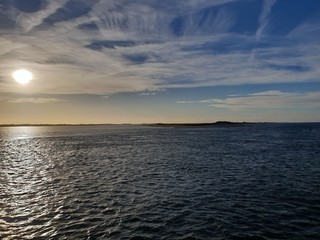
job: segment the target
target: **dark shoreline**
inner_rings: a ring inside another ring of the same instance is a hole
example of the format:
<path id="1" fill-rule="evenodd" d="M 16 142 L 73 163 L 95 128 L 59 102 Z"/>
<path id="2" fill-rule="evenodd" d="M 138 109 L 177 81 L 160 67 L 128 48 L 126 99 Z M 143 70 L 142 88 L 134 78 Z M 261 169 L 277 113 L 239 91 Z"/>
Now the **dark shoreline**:
<path id="1" fill-rule="evenodd" d="M 49 126 L 140 126 L 161 127 L 201 127 L 222 126 L 235 126 L 246 125 L 259 124 L 256 122 L 238 122 L 220 121 L 216 121 L 218 122 L 208 123 L 148 123 L 132 124 L 128 123 L 120 124 L 71 124 L 0 124 L 0 127 L 29 127 L 36 126 L 34 127 Z"/>
<path id="2" fill-rule="evenodd" d="M 240 126 L 257 124 L 258 123 L 248 122 L 238 122 L 220 121 L 216 121 L 218 122 L 210 123 L 169 123 L 162 123 L 150 124 L 146 124 L 147 126 L 156 127 L 231 127 Z"/>
<path id="3" fill-rule="evenodd" d="M 109 123 L 103 124 L 0 124 L 0 127 L 39 127 L 62 126 L 114 126 L 137 126 L 160 127 L 176 127 L 174 128 L 183 127 L 232 127 L 247 126 L 261 124 L 315 124 L 320 123 L 320 122 L 240 122 L 220 121 L 216 121 L 218 122 L 208 123 L 148 123 L 132 124 L 128 123 L 120 124 L 107 124 Z"/>

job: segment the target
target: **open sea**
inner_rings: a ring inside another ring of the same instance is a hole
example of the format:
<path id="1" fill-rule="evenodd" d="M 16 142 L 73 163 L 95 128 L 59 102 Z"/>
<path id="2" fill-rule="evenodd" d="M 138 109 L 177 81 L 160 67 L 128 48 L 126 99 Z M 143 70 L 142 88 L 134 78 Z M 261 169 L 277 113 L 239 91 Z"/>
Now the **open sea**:
<path id="1" fill-rule="evenodd" d="M 300 124 L 260 124 L 225 127 L 182 127 L 178 128 L 138 126 L 80 126 L 4 127 L 0 128 L 0 239 L 8 240 L 41 239 L 187 239 L 207 239 L 220 240 L 225 239 L 262 240 L 266 239 L 320 240 L 320 123 L 302 123 Z"/>

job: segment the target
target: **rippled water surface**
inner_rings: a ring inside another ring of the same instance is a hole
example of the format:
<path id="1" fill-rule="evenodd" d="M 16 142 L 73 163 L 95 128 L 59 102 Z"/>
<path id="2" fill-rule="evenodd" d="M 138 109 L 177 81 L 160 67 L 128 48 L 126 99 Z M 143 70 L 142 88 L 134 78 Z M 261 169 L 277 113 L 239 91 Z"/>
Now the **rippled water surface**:
<path id="1" fill-rule="evenodd" d="M 260 124 L 234 127 L 196 128 L 162 128 L 137 126 L 19 127 L 0 128 L 0 239 L 298 239 L 320 239 L 320 124 Z"/>

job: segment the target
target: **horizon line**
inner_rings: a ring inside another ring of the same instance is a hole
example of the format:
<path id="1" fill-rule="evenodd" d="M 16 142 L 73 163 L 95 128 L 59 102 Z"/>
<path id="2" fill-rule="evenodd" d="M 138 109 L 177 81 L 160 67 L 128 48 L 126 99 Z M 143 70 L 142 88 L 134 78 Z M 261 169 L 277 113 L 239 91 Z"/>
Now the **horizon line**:
<path id="1" fill-rule="evenodd" d="M 199 125 L 197 126 L 206 125 L 214 125 L 241 124 L 271 124 L 275 123 L 282 124 L 297 123 L 295 124 L 304 123 L 320 123 L 319 121 L 305 121 L 307 122 L 301 121 L 284 122 L 280 121 L 246 121 L 217 121 L 215 122 L 181 122 L 177 123 L 171 122 L 165 123 L 161 122 L 149 123 L 17 123 L 9 124 L 11 123 L 0 124 L 0 127 L 8 127 L 39 126 L 97 126 L 116 125 L 120 126 L 121 125 L 155 125 L 157 126 L 176 125 L 194 126 Z"/>

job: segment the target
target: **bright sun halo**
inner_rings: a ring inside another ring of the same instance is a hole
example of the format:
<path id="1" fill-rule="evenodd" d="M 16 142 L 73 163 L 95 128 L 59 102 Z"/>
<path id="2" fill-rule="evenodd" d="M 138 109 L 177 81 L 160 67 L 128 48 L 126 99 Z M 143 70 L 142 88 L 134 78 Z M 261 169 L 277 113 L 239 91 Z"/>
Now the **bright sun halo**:
<path id="1" fill-rule="evenodd" d="M 16 82 L 18 82 L 20 84 L 24 85 L 29 83 L 33 78 L 33 76 L 31 72 L 27 70 L 23 69 L 19 69 L 19 70 L 14 71 L 12 75 Z"/>

